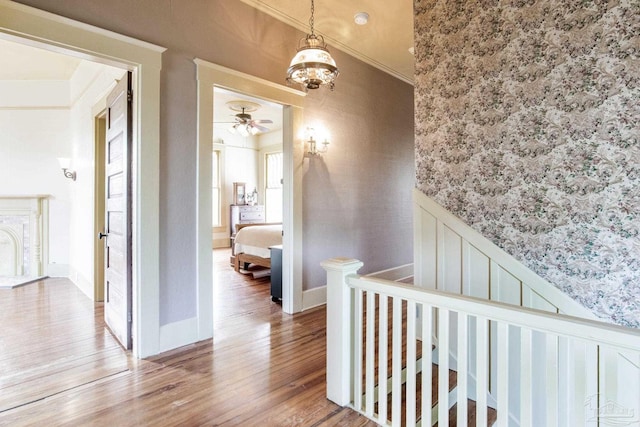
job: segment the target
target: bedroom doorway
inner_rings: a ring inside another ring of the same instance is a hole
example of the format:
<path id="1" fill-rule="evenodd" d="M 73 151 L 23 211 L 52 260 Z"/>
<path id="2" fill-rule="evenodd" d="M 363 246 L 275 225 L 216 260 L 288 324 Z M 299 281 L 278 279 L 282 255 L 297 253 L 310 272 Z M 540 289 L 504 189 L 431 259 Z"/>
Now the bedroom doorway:
<path id="1" fill-rule="evenodd" d="M 283 208 L 283 125 L 281 105 L 248 95 L 221 88 L 214 87 L 214 111 L 212 165 L 212 202 L 213 248 L 231 247 L 235 233 L 235 224 L 281 223 Z M 243 186 L 245 196 L 240 200 L 234 200 L 235 190 L 239 184 Z"/>
<path id="2" fill-rule="evenodd" d="M 282 245 L 283 191 L 283 105 L 252 96 L 214 86 L 213 95 L 214 114 L 213 127 L 212 173 L 212 214 L 213 248 L 230 248 L 229 267 L 250 279 L 271 278 L 281 284 L 282 268 L 281 256 L 276 256 L 272 261 L 272 246 Z M 279 287 L 277 292 L 272 294 L 273 302 L 279 302 L 282 295 Z M 251 264 L 240 262 L 239 256 L 251 256 Z M 248 243 L 240 241 L 250 237 L 255 240 Z"/>
<path id="3" fill-rule="evenodd" d="M 216 115 L 214 103 L 214 89 L 219 88 L 255 99 L 279 105 L 281 109 L 282 127 L 282 258 L 282 311 L 290 314 L 303 311 L 302 272 L 302 166 L 304 158 L 303 148 L 296 136 L 303 133 L 302 109 L 305 93 L 300 91 L 233 70 L 199 59 L 194 59 L 197 69 L 198 91 L 198 192 L 199 198 L 198 212 L 201 219 L 198 223 L 198 282 L 199 326 L 202 331 L 213 329 L 213 296 L 211 284 L 213 280 L 213 261 L 212 246 L 217 234 L 216 227 L 212 238 L 213 199 L 212 182 L 214 144 L 224 145 L 214 135 L 214 122 Z M 232 113 L 227 105 L 222 111 L 229 121 L 236 121 Z M 251 113 L 251 120 L 265 120 L 254 113 Z M 273 123 L 256 123 L 266 127 Z M 236 123 L 226 123 L 227 128 Z M 230 214 L 222 211 L 221 216 Z"/>

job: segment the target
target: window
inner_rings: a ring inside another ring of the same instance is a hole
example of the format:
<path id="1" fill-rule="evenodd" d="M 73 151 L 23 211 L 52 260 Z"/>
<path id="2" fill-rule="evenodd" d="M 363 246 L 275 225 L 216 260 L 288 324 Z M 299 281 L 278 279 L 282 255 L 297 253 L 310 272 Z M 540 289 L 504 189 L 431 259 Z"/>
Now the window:
<path id="1" fill-rule="evenodd" d="M 265 196 L 265 206 L 266 222 L 282 222 L 282 201 L 283 187 L 282 183 L 283 171 L 283 152 L 266 153 L 265 164 L 266 183 Z"/>
<path id="2" fill-rule="evenodd" d="M 221 219 L 222 219 L 221 210 L 222 212 L 220 165 L 220 160 L 221 156 L 219 150 L 214 150 L 212 154 L 212 227 L 218 227 L 222 226 Z"/>

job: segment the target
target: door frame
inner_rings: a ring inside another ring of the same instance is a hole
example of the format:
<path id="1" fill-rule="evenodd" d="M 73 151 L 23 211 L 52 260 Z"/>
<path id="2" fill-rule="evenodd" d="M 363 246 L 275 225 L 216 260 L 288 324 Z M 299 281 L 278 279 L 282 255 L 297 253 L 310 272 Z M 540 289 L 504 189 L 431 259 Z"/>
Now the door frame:
<path id="1" fill-rule="evenodd" d="M 159 286 L 159 166 L 160 116 L 160 73 L 164 48 L 24 5 L 5 0 L 0 0 L 0 37 L 7 40 L 133 71 L 133 169 L 132 177 L 133 183 L 133 243 L 132 254 L 134 311 L 133 316 L 134 356 L 141 358 L 159 353 L 160 344 Z"/>
<path id="2" fill-rule="evenodd" d="M 106 96 L 92 109 L 92 115 L 94 118 L 94 237 L 105 232 L 105 159 L 106 137 Z M 105 248 L 102 239 L 94 240 L 94 302 L 104 302 L 104 282 Z"/>
<path id="3" fill-rule="evenodd" d="M 213 88 L 218 87 L 277 103 L 283 106 L 283 143 L 284 165 L 283 208 L 283 292 L 282 305 L 284 313 L 294 313 L 302 311 L 302 168 L 304 153 L 302 145 L 294 143 L 303 130 L 303 103 L 306 93 L 196 58 L 198 97 L 198 156 L 197 163 L 198 185 L 197 220 L 198 332 L 200 340 L 212 335 L 213 321 L 213 263 L 211 227 L 211 153 L 213 141 Z"/>

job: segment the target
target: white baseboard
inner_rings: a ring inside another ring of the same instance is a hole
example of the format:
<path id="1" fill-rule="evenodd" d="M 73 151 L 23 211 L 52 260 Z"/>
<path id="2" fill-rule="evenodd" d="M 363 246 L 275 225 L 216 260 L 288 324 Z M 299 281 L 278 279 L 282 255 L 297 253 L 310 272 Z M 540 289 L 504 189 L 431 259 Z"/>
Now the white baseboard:
<path id="1" fill-rule="evenodd" d="M 159 349 L 160 353 L 190 344 L 194 343 L 198 341 L 198 320 L 196 317 L 160 326 Z"/>
<path id="2" fill-rule="evenodd" d="M 397 281 L 408 278 L 413 276 L 413 264 L 408 264 L 391 268 L 377 272 L 372 273 L 367 275 L 367 277 L 374 277 L 386 280 Z M 303 291 L 303 311 L 322 305 L 326 304 L 327 296 L 326 286 L 319 287 Z"/>
<path id="3" fill-rule="evenodd" d="M 72 266 L 69 266 L 68 278 L 86 295 L 93 301 L 94 299 L 94 284 L 93 280 L 89 280 L 85 277 Z"/>
<path id="4" fill-rule="evenodd" d="M 230 247 L 230 241 L 229 237 L 225 237 L 227 238 L 214 238 L 212 244 L 213 249 L 228 248 Z"/>
<path id="5" fill-rule="evenodd" d="M 46 272 L 47 276 L 52 277 L 69 277 L 70 271 L 70 266 L 67 264 L 49 263 L 47 266 L 47 270 Z"/>
<path id="6" fill-rule="evenodd" d="M 319 287 L 303 291 L 303 304 L 302 311 L 322 305 L 326 304 L 327 300 L 327 290 L 326 286 Z"/>
<path id="7" fill-rule="evenodd" d="M 412 277 L 414 274 L 414 265 L 415 264 L 411 263 L 400 266 L 391 268 L 377 272 L 365 275 L 368 277 L 374 277 L 380 279 L 392 281 L 398 281 Z"/>

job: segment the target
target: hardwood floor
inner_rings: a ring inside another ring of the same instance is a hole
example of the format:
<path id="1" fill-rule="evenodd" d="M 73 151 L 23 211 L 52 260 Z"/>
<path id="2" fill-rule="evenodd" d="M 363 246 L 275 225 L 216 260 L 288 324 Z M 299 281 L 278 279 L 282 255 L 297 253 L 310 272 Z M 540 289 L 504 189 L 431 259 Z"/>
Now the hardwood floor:
<path id="1" fill-rule="evenodd" d="M 50 425 L 132 426 L 137 425 L 174 426 L 224 425 L 264 426 L 375 426 L 372 422 L 354 412 L 331 403 L 325 397 L 325 311 L 323 307 L 292 316 L 283 314 L 280 306 L 270 301 L 268 278 L 253 280 L 234 272 L 228 263 L 229 250 L 218 250 L 214 252 L 215 272 L 214 295 L 215 301 L 214 338 L 144 360 L 135 360 L 125 353 L 104 326 L 102 304 L 95 305 L 66 279 L 50 279 L 10 290 L 0 290 L 0 426 Z"/>

